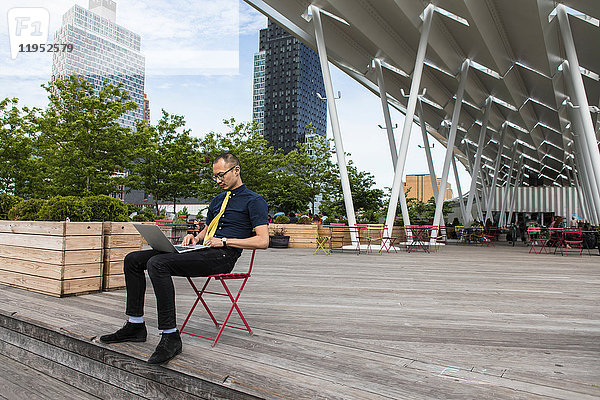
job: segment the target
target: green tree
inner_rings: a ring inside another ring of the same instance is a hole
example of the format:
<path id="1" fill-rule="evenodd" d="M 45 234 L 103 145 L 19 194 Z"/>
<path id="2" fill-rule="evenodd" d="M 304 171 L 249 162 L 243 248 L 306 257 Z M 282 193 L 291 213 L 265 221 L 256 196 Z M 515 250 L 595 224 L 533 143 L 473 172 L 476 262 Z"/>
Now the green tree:
<path id="1" fill-rule="evenodd" d="M 368 172 L 358 170 L 354 165 L 352 161 L 349 161 L 347 167 L 351 190 L 353 202 L 358 222 L 371 222 L 376 223 L 383 212 L 383 190 L 376 188 L 374 176 Z M 336 170 L 337 174 L 335 181 L 335 185 L 330 188 L 331 190 L 328 197 L 324 198 L 321 209 L 329 215 L 336 216 L 345 216 L 346 212 L 341 185 L 341 181 L 339 177 L 339 171 Z"/>
<path id="2" fill-rule="evenodd" d="M 299 201 L 297 207 L 287 208 L 281 208 L 285 211 L 298 210 L 302 210 L 306 209 L 306 204 L 310 203 L 312 212 L 315 213 L 315 203 L 318 195 L 326 193 L 330 187 L 336 184 L 336 166 L 331 159 L 333 152 L 331 149 L 330 142 L 324 137 L 319 135 L 311 136 L 310 143 L 301 143 L 297 144 L 297 148 L 288 153 L 286 157 L 286 166 L 285 170 L 290 174 L 289 191 L 296 195 Z M 307 128 L 310 134 L 314 132 L 314 128 L 311 124 Z"/>
<path id="3" fill-rule="evenodd" d="M 35 125 L 36 117 L 39 112 L 38 108 L 30 109 L 26 107 L 19 109 L 18 104 L 18 99 L 6 99 L 0 101 L 0 192 L 11 193 L 24 197 L 30 197 L 39 192 L 40 181 L 41 177 L 39 173 L 38 163 L 34 155 Z"/>
<path id="4" fill-rule="evenodd" d="M 117 124 L 118 118 L 128 111 L 136 108 L 126 91 L 119 87 L 107 83 L 96 93 L 93 85 L 82 78 L 72 76 L 63 80 L 58 79 L 43 86 L 49 94 L 50 105 L 39 119 L 38 155 L 41 161 L 40 168 L 45 177 L 45 195 L 72 195 L 81 196 L 114 193 L 124 181 L 121 177 L 115 176 L 115 172 L 124 171 L 129 167 L 132 157 L 136 152 L 136 133 Z"/>
<path id="5" fill-rule="evenodd" d="M 143 190 L 154 197 L 157 214 L 159 211 L 158 201 L 172 201 L 175 209 L 178 198 L 191 197 L 196 195 L 201 182 L 198 172 L 205 160 L 198 153 L 199 139 L 192 137 L 189 129 L 185 129 L 185 121 L 182 116 L 174 115 L 162 110 L 162 117 L 155 126 L 148 126 L 140 121 L 137 126 L 141 144 L 140 154 L 142 155 L 132 167 L 132 173 L 128 182 L 129 187 Z"/>
<path id="6" fill-rule="evenodd" d="M 224 152 L 231 152 L 239 158 L 241 165 L 241 177 L 248 188 L 262 195 L 271 207 L 276 206 L 275 202 L 280 189 L 279 180 L 281 176 L 280 170 L 285 166 L 285 156 L 268 145 L 267 141 L 259 134 L 256 122 L 248 123 L 236 123 L 234 119 L 223 121 L 229 127 L 230 132 L 223 134 L 211 132 L 202 139 L 200 145 L 201 162 L 199 166 L 200 185 L 198 187 L 198 196 L 206 199 L 210 199 L 222 190 L 211 180 L 212 174 L 212 162 L 220 154 Z"/>

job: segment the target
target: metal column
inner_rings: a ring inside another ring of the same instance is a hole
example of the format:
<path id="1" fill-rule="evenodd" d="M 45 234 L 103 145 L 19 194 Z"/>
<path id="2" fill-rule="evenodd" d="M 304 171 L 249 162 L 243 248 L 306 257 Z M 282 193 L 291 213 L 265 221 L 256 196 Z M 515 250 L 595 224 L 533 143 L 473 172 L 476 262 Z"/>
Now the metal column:
<path id="1" fill-rule="evenodd" d="M 508 196 L 510 191 L 510 186 L 515 163 L 518 145 L 513 142 L 514 148 L 507 179 L 506 182 L 506 188 L 502 196 L 501 208 L 498 226 L 502 226 L 505 222 L 505 217 L 506 217 L 505 213 L 508 200 Z"/>
<path id="2" fill-rule="evenodd" d="M 431 151 L 429 144 L 428 136 L 425 124 L 424 114 L 423 112 L 422 101 L 419 99 L 417 106 L 417 113 L 420 123 L 422 137 L 425 149 L 426 155 L 430 176 L 431 183 L 434 195 L 434 198 L 437 198 L 438 193 L 437 180 L 435 172 L 432 158 Z"/>
<path id="3" fill-rule="evenodd" d="M 520 159 L 515 185 L 512 192 L 511 200 L 508 218 L 508 223 L 511 224 L 512 222 L 512 217 L 514 209 L 514 205 L 516 197 L 516 195 L 521 183 L 523 175 L 523 164 L 524 162 L 522 156 Z"/>
<path id="4" fill-rule="evenodd" d="M 485 221 L 483 221 L 484 225 L 491 216 L 491 205 L 493 197 L 495 194 L 495 190 L 497 182 L 498 173 L 499 173 L 502 156 L 503 151 L 504 147 L 504 141 L 506 130 L 506 124 L 504 123 L 500 129 L 499 147 L 496 160 L 494 174 L 488 195 L 486 210 Z"/>
<path id="5" fill-rule="evenodd" d="M 398 160 L 395 170 L 394 179 L 385 223 L 390 230 L 393 226 L 397 207 L 398 198 L 402 189 L 402 179 L 410 137 L 421 80 L 428 38 L 431 26 L 434 9 L 434 4 L 429 4 L 425 9 L 422 30 L 417 52 L 406 113 L 403 128 Z M 403 212 L 403 221 L 409 221 L 408 212 Z"/>
<path id="6" fill-rule="evenodd" d="M 492 102 L 491 97 L 487 97 L 485 104 L 485 110 L 481 128 L 475 160 L 471 177 L 471 183 L 466 208 L 468 221 L 465 219 L 464 224 L 466 225 L 474 220 L 472 215 L 473 197 L 475 195 L 477 178 L 480 171 L 481 163 L 481 158 L 483 150 L 486 134 L 487 127 L 489 120 L 490 111 Z"/>
<path id="7" fill-rule="evenodd" d="M 355 213 L 353 204 L 344 151 L 334 94 L 328 62 L 327 53 L 321 21 L 320 9 L 313 5 L 309 5 L 312 13 L 318 52 L 322 74 L 323 76 L 327 102 L 333 133 L 337 159 L 340 172 L 340 176 L 348 222 L 351 227 L 356 225 Z M 351 239 L 354 244 L 357 240 L 355 232 L 351 230 Z"/>
<path id="8" fill-rule="evenodd" d="M 464 222 L 466 218 L 465 208 L 463 200 L 462 189 L 460 183 L 458 172 L 456 164 L 456 160 L 454 156 L 453 156 L 451 161 L 456 183 L 459 196 L 458 195 L 459 199 L 460 208 L 463 220 Z M 445 188 L 442 189 L 445 191 Z"/>
<path id="9" fill-rule="evenodd" d="M 598 188 L 600 188 L 600 154 L 597 142 L 588 102 L 584 86 L 574 42 L 568 17 L 564 5 L 558 4 L 556 8 L 564 47 L 568 62 L 568 70 L 566 71 L 569 79 L 571 80 L 573 96 L 571 98 L 576 101 L 576 105 L 579 106 L 578 112 L 580 115 L 583 131 L 580 133 L 583 135 L 586 145 L 584 147 L 589 152 L 591 164 L 591 168 L 588 172 L 595 181 Z M 600 209 L 596 208 L 597 213 Z"/>
<path id="10" fill-rule="evenodd" d="M 392 159 L 392 163 L 394 170 L 396 169 L 398 156 L 394 134 L 391 119 L 388 101 L 387 100 L 387 93 L 385 89 L 385 83 L 383 77 L 383 73 L 380 60 L 375 57 L 374 62 L 380 95 L 387 133 L 388 141 Z M 400 205 L 403 215 L 408 216 L 408 208 L 404 189 L 399 192 Z M 388 226 L 389 235 L 391 236 L 393 226 Z M 410 219 L 405 220 L 405 224 L 410 224 Z"/>
<path id="11" fill-rule="evenodd" d="M 470 60 L 466 58 L 461 67 L 460 81 L 457 92 L 452 118 L 452 123 L 448 137 L 445 159 L 441 178 L 440 189 L 436 201 L 436 207 L 433 221 L 433 225 L 441 225 L 441 220 L 443 219 L 443 215 L 442 211 L 443 207 L 445 190 L 447 184 L 451 160 L 453 157 L 453 152 L 462 104 L 463 97 L 467 79 L 470 64 Z M 435 229 L 432 233 L 432 241 L 434 241 L 437 235 L 437 231 Z"/>

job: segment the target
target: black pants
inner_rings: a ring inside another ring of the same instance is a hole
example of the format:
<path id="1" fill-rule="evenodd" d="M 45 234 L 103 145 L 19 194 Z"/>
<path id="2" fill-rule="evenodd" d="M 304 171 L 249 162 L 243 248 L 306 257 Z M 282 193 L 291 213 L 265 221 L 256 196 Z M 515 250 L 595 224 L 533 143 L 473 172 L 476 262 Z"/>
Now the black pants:
<path id="1" fill-rule="evenodd" d="M 194 277 L 231 272 L 240 254 L 237 249 L 227 247 L 206 249 L 182 253 L 163 253 L 153 250 L 146 250 L 129 253 L 124 260 L 124 270 L 127 296 L 126 305 L 126 315 L 136 317 L 143 316 L 144 310 L 144 300 L 146 288 L 146 278 L 143 270 L 147 270 L 152 283 L 157 301 L 158 321 L 158 328 L 162 330 L 176 328 L 175 293 L 172 276 L 184 276 Z"/>

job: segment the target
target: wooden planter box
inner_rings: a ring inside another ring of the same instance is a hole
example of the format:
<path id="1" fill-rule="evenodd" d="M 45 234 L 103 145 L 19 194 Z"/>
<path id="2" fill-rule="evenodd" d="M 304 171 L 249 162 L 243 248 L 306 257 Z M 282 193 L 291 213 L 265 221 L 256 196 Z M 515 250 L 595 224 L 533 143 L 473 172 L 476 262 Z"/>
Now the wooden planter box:
<path id="1" fill-rule="evenodd" d="M 269 224 L 269 235 L 274 235 L 274 229 L 285 228 L 285 236 L 290 236 L 289 244 L 289 248 L 316 248 L 316 241 L 315 237 L 317 232 L 318 226 L 317 224 L 303 225 L 305 224 Z"/>
<path id="2" fill-rule="evenodd" d="M 125 287 L 125 280 L 123 272 L 123 260 L 128 253 L 142 249 L 142 237 L 132 224 L 134 223 L 126 222 L 103 222 L 104 246 L 102 290 L 106 290 L 117 289 Z"/>
<path id="3" fill-rule="evenodd" d="M 59 297 L 70 295 L 94 292 L 101 290 L 102 284 L 102 222 L 60 222 L 38 221 L 0 221 L 0 282 L 14 286 Z"/>

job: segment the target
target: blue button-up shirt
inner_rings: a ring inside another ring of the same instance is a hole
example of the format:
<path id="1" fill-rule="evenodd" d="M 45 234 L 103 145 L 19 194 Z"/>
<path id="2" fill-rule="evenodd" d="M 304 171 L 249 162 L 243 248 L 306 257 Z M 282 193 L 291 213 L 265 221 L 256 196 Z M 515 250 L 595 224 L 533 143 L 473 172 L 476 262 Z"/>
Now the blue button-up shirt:
<path id="1" fill-rule="evenodd" d="M 243 184 L 239 187 L 233 190 L 231 194 L 224 212 L 220 219 L 214 236 L 228 238 L 247 238 L 251 236 L 254 227 L 268 224 L 268 209 L 267 204 L 263 197 L 256 193 L 250 190 Z M 226 194 L 226 192 L 222 192 L 213 198 L 209 206 L 207 214 L 206 222 L 207 226 L 218 214 Z"/>

